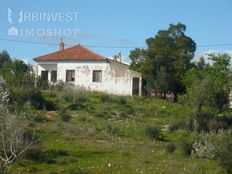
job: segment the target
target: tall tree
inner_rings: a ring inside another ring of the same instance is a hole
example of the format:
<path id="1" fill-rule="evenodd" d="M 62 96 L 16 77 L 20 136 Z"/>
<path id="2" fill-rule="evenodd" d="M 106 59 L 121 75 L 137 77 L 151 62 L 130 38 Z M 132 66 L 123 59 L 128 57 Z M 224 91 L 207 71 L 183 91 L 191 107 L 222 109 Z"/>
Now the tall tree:
<path id="1" fill-rule="evenodd" d="M 136 48 L 130 52 L 129 58 L 130 58 L 132 62 L 131 61 L 130 67 L 131 69 L 136 70 L 141 72 L 142 70 L 141 71 L 142 64 L 146 59 L 146 51 L 147 50 L 143 49 Z"/>
<path id="2" fill-rule="evenodd" d="M 167 30 L 160 30 L 154 38 L 148 38 L 146 41 L 148 48 L 145 50 L 140 50 L 136 49 L 132 51 L 130 57 L 132 61 L 132 66 L 139 69 L 142 73 L 147 82 L 148 88 L 163 93 L 172 92 L 175 97 L 175 102 L 177 99 L 177 94 L 184 92 L 185 88 L 182 82 L 182 79 L 187 70 L 191 68 L 191 61 L 194 56 L 194 53 L 196 49 L 196 45 L 194 41 L 189 37 L 185 35 L 186 26 L 180 23 L 175 25 L 171 24 Z M 139 65 L 139 67 L 133 66 L 135 65 Z"/>
<path id="3" fill-rule="evenodd" d="M 4 64 L 5 63 L 11 60 L 11 59 L 7 51 L 3 50 L 5 51 L 0 52 L 0 69 Z"/>

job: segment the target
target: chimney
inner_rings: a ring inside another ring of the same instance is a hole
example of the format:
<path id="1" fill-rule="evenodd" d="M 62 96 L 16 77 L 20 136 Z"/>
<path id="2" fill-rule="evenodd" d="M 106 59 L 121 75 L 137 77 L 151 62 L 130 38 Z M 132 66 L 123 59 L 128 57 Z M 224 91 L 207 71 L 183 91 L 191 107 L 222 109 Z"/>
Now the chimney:
<path id="1" fill-rule="evenodd" d="M 60 51 L 63 50 L 64 50 L 64 45 L 63 38 L 61 38 L 60 43 Z"/>
<path id="2" fill-rule="evenodd" d="M 122 62 L 122 56 L 120 51 L 118 54 L 113 56 L 114 60 L 118 62 Z"/>
<path id="3" fill-rule="evenodd" d="M 118 54 L 118 56 L 117 61 L 120 62 L 122 62 L 122 56 L 120 51 Z"/>

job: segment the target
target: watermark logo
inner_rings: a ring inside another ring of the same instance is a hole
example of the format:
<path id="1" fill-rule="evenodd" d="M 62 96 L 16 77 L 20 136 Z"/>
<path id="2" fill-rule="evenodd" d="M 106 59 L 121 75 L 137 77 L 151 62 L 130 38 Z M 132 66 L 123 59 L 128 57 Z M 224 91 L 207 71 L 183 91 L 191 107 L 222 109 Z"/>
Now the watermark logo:
<path id="1" fill-rule="evenodd" d="M 47 36 L 77 36 L 79 33 L 79 28 L 72 28 L 74 27 L 67 28 L 63 28 L 58 24 L 64 23 L 68 23 L 77 22 L 79 17 L 79 13 L 77 12 L 34 12 L 36 11 L 30 12 L 21 10 L 18 12 L 14 12 L 14 10 L 10 8 L 8 8 L 8 15 L 7 15 L 9 26 L 8 31 L 8 35 L 11 36 L 40 36 L 38 37 Z M 42 27 L 38 28 L 32 27 L 31 28 L 27 27 L 25 28 L 23 24 L 29 24 L 31 23 L 54 23 L 55 28 L 46 28 Z"/>
<path id="2" fill-rule="evenodd" d="M 12 13 L 13 15 L 12 10 L 13 9 L 8 8 L 8 22 L 11 24 L 13 24 Z"/>
<path id="3" fill-rule="evenodd" d="M 18 36 L 19 35 L 19 31 L 16 27 L 12 26 L 14 27 L 10 27 L 8 30 L 8 35 L 13 36 Z"/>

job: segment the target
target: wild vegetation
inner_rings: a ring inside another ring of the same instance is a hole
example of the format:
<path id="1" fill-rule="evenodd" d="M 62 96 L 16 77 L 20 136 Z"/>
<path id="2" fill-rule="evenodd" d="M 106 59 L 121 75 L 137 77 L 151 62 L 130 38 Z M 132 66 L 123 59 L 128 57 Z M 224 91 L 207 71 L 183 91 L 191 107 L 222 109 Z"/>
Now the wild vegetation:
<path id="1" fill-rule="evenodd" d="M 143 73 L 146 93 L 157 91 L 164 94 L 162 99 L 148 96 L 140 97 L 134 97 L 118 96 L 88 91 L 63 83 L 58 83 L 52 86 L 35 78 L 30 66 L 19 60 L 11 58 L 5 50 L 0 55 L 0 169 L 0 173 L 25 174 L 29 173 L 48 174 L 65 173 L 69 174 L 92 173 L 90 174 L 107 173 L 182 173 L 189 174 L 200 173 L 221 174 L 232 173 L 232 131 L 232 118 L 229 106 L 230 80 L 231 82 L 230 56 L 226 54 L 209 54 L 209 63 L 203 58 L 196 62 L 192 62 L 196 45 L 193 40 L 184 34 L 186 27 L 182 24 L 173 25 L 167 30 L 162 30 L 153 38 L 147 40 L 148 46 L 147 50 L 136 49 L 131 52 L 132 68 Z M 166 101 L 165 94 L 172 92 L 175 97 L 174 102 Z"/>

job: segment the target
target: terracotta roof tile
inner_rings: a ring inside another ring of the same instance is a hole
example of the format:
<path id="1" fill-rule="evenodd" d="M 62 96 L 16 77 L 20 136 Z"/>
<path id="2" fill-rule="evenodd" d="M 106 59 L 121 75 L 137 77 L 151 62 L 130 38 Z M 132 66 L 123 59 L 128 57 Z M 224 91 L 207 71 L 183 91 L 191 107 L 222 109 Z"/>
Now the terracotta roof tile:
<path id="1" fill-rule="evenodd" d="M 79 44 L 75 46 L 49 54 L 41 56 L 38 57 L 33 59 L 33 60 L 37 62 L 38 61 L 102 61 L 106 60 L 106 58 L 84 47 Z"/>

